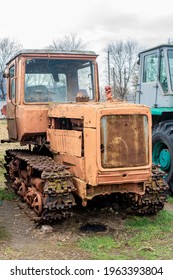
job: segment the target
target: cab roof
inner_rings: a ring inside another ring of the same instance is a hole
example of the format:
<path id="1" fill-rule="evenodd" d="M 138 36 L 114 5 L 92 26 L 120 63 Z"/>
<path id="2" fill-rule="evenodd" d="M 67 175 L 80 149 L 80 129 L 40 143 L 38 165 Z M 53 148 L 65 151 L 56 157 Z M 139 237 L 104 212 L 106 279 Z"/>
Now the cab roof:
<path id="1" fill-rule="evenodd" d="M 69 51 L 61 50 L 43 49 L 22 49 L 20 50 L 14 54 L 6 64 L 8 65 L 9 63 L 17 57 L 23 55 L 32 55 L 45 54 L 50 55 L 48 54 L 59 55 L 76 55 L 89 56 L 95 58 L 99 56 L 93 51 L 74 50 Z"/>
<path id="2" fill-rule="evenodd" d="M 173 48 L 173 44 L 160 44 L 162 45 L 157 45 L 157 46 L 146 49 L 140 52 L 139 55 L 140 57 L 140 54 L 150 51 L 157 49 L 164 48 Z"/>

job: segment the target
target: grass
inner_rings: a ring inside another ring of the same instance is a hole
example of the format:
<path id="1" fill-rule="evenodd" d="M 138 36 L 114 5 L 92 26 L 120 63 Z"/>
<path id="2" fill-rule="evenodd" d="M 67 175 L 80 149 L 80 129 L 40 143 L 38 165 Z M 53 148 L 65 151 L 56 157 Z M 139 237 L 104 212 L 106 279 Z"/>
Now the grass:
<path id="1" fill-rule="evenodd" d="M 5 228 L 0 224 L 0 242 L 4 240 L 9 238 L 9 235 Z"/>
<path id="2" fill-rule="evenodd" d="M 146 217 L 133 217 L 133 219 L 129 219 L 127 223 L 127 227 L 132 228 L 134 228 L 144 230 L 142 229 L 147 230 L 152 231 L 150 230 L 167 231 L 173 231 L 173 228 L 170 227 L 170 225 L 173 225 L 173 213 L 168 212 L 170 211 L 162 210 L 156 216 Z"/>
<path id="3" fill-rule="evenodd" d="M 8 190 L 4 188 L 0 188 L 0 200 L 13 200 L 15 197 L 14 191 L 12 190 Z"/>
<path id="4" fill-rule="evenodd" d="M 4 166 L 4 155 L 6 150 L 9 149 L 16 148 L 20 146 L 20 144 L 18 143 L 1 143 L 0 146 L 0 200 L 2 195 L 3 197 L 5 196 L 8 200 L 10 196 L 11 198 L 11 194 L 7 194 L 4 190 L 4 192 L 3 194 L 1 189 L 4 189 L 5 187 L 4 181 L 5 181 L 4 175 L 5 171 Z M 5 119 L 1 119 L 0 122 L 0 140 L 3 139 L 8 139 L 7 123 Z"/>
<path id="5" fill-rule="evenodd" d="M 101 237 L 103 236 L 81 238 L 79 243 L 81 248 L 88 251 L 92 254 L 93 259 L 112 259 L 116 260 L 131 259 L 147 259 L 151 260 L 160 259 L 173 259 L 173 245 L 171 241 L 173 234 L 173 213 L 165 210 L 161 210 L 156 216 L 148 217 L 131 217 L 126 220 L 124 232 L 117 240 L 114 236 L 109 236 Z"/>
<path id="6" fill-rule="evenodd" d="M 172 259 L 173 255 L 172 249 L 173 248 L 169 241 L 172 237 L 173 231 L 173 213 L 165 210 L 161 210 L 155 217 L 136 217 L 132 220 L 128 221 L 126 226 L 128 230 L 130 230 L 132 236 L 132 231 L 136 230 L 136 234 L 131 237 L 128 242 L 128 246 L 136 252 L 139 258 L 156 259 Z"/>
<path id="7" fill-rule="evenodd" d="M 84 250 L 86 250 L 93 254 L 95 260 L 96 259 L 114 259 L 114 255 L 113 257 L 110 253 L 114 248 L 118 248 L 120 245 L 110 236 L 103 236 L 97 237 L 99 236 L 95 236 L 93 237 L 86 237 L 81 239 L 80 242 L 80 247 Z"/>
<path id="8" fill-rule="evenodd" d="M 167 200 L 168 200 L 169 203 L 173 204 L 173 196 L 169 196 Z"/>
<path id="9" fill-rule="evenodd" d="M 0 140 L 3 139 L 7 139 L 8 137 L 7 127 L 7 123 L 5 119 L 1 119 L 3 120 L 0 120 Z M 2 168 L 2 164 L 4 160 L 4 154 L 6 149 L 8 148 L 9 144 L 3 143 L 5 144 L 0 144 L 0 164 Z"/>
<path id="10" fill-rule="evenodd" d="M 5 173 L 4 167 L 0 167 L 0 186 L 4 186 L 4 171 Z"/>

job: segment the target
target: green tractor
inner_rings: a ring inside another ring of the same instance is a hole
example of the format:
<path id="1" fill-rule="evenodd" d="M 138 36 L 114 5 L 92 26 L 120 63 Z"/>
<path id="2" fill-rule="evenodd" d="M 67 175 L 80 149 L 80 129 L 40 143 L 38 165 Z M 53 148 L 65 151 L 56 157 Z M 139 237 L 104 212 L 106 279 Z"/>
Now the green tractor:
<path id="1" fill-rule="evenodd" d="M 136 94 L 136 103 L 140 103 L 148 105 L 151 109 L 152 115 L 152 144 L 153 148 L 152 155 L 153 163 L 158 164 L 164 173 L 164 177 L 170 186 L 170 190 L 173 194 L 173 45 L 169 44 L 163 44 L 150 49 L 143 51 L 139 53 L 139 65 L 140 65 L 138 90 Z"/>

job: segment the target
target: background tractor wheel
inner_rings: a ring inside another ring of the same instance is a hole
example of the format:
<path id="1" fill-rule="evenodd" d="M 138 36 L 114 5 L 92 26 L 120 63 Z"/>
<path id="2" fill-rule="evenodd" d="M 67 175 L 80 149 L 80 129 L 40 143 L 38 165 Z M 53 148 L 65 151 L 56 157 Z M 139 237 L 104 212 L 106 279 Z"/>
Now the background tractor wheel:
<path id="1" fill-rule="evenodd" d="M 152 162 L 160 166 L 161 170 L 165 173 L 164 179 L 166 180 L 170 187 L 170 190 L 173 194 L 173 121 L 169 120 L 160 123 L 154 126 L 153 130 L 152 143 L 153 148 L 152 149 Z"/>

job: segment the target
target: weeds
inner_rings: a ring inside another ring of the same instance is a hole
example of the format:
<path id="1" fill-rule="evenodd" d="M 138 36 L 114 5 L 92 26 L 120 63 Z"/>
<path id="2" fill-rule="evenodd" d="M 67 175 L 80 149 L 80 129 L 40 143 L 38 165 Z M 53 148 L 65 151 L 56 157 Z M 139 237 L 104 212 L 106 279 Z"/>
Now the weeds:
<path id="1" fill-rule="evenodd" d="M 173 204 L 173 196 L 169 196 L 167 200 L 169 203 Z"/>
<path id="2" fill-rule="evenodd" d="M 147 259 L 151 260 L 158 259 L 173 259 L 173 245 L 169 243 L 172 238 L 173 230 L 173 213 L 165 210 L 161 210 L 157 215 L 149 217 L 142 217 L 134 216 L 127 219 L 125 224 L 124 233 L 120 235 L 117 239 L 113 236 L 108 236 L 86 237 L 81 239 L 79 244 L 81 248 L 92 253 L 94 259 L 117 259 L 121 260 L 126 259 Z"/>
<path id="3" fill-rule="evenodd" d="M 93 237 L 86 237 L 81 239 L 80 242 L 80 247 L 84 250 L 86 250 L 92 253 L 93 254 L 95 259 L 111 259 L 115 258 L 110 254 L 111 250 L 119 247 L 119 244 L 110 236 L 95 236 Z"/>
<path id="4" fill-rule="evenodd" d="M 8 238 L 9 237 L 8 233 L 4 227 L 0 224 L 0 241 Z"/>
<path id="5" fill-rule="evenodd" d="M 0 200 L 13 200 L 15 197 L 15 193 L 11 190 L 12 191 L 5 189 L 1 189 L 0 187 Z"/>
<path id="6" fill-rule="evenodd" d="M 132 228 L 132 227 L 138 229 L 143 229 L 147 230 L 147 229 L 151 230 L 166 231 L 173 231 L 173 227 L 172 229 L 170 225 L 173 225 L 173 213 L 170 212 L 165 210 L 161 210 L 157 215 L 149 217 L 133 217 L 133 219 L 129 219 L 127 222 L 127 227 Z"/>
<path id="7" fill-rule="evenodd" d="M 128 220 L 126 224 L 126 228 L 129 232 L 130 237 L 127 243 L 132 253 L 133 251 L 132 257 L 141 259 L 159 259 L 157 258 L 165 259 L 172 259 L 173 255 L 172 248 L 169 241 L 172 235 L 173 231 L 173 213 L 165 210 L 161 210 L 156 216 L 150 217 L 134 217 Z"/>

